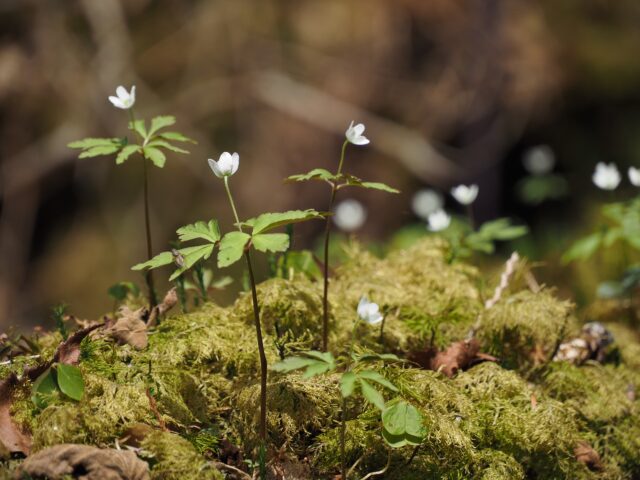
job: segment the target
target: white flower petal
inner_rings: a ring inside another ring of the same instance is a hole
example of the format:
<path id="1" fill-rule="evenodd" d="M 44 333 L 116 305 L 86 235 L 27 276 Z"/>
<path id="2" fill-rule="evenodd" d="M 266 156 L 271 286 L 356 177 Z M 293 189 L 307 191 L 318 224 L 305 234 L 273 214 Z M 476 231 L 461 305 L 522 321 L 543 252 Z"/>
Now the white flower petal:
<path id="1" fill-rule="evenodd" d="M 640 187 L 640 169 L 634 167 L 630 167 L 628 171 L 628 176 L 631 183 L 633 185 L 637 187 Z"/>
<path id="2" fill-rule="evenodd" d="M 222 178 L 224 176 L 220 170 L 218 164 L 215 160 L 211 159 L 208 159 L 208 161 L 209 165 L 213 172 L 218 178 Z"/>
<path id="3" fill-rule="evenodd" d="M 434 190 L 428 189 L 419 190 L 413 197 L 412 202 L 412 208 L 415 214 L 420 218 L 426 220 L 430 214 L 438 210 L 442 209 L 444 202 L 441 194 Z"/>
<path id="4" fill-rule="evenodd" d="M 434 232 L 445 230 L 450 224 L 451 218 L 445 211 L 441 209 L 429 215 L 427 220 L 428 224 L 428 229 Z"/>
<path id="5" fill-rule="evenodd" d="M 127 108 L 119 98 L 114 96 L 109 96 L 108 98 L 111 103 L 116 107 L 121 109 L 125 109 Z"/>
<path id="6" fill-rule="evenodd" d="M 232 155 L 232 164 L 231 175 L 235 174 L 239 167 L 239 154 L 235 152 Z"/>
<path id="7" fill-rule="evenodd" d="M 343 231 L 350 232 L 357 230 L 362 227 L 366 220 L 367 214 L 365 207 L 359 202 L 353 199 L 347 199 L 338 204 L 335 209 L 335 213 L 333 216 L 334 223 Z"/>
<path id="8" fill-rule="evenodd" d="M 116 88 L 116 95 L 121 99 L 128 98 L 129 96 L 129 94 L 124 86 L 121 85 Z"/>

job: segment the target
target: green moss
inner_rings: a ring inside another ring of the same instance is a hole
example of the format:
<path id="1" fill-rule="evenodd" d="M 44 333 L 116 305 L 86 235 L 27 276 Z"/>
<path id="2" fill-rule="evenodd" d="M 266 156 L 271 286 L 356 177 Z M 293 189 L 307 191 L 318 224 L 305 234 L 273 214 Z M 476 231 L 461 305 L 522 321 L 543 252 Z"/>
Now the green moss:
<path id="1" fill-rule="evenodd" d="M 558 300 L 548 289 L 537 293 L 522 291 L 503 299 L 491 308 L 482 312 L 477 336 L 482 343 L 486 352 L 498 357 L 502 364 L 510 368 L 529 368 L 537 362 L 550 359 L 569 327 L 572 304 Z"/>
<path id="2" fill-rule="evenodd" d="M 219 471 L 198 454 L 193 445 L 187 440 L 175 434 L 157 431 L 145 438 L 141 445 L 151 466 L 151 480 L 223 480 L 223 476 Z"/>

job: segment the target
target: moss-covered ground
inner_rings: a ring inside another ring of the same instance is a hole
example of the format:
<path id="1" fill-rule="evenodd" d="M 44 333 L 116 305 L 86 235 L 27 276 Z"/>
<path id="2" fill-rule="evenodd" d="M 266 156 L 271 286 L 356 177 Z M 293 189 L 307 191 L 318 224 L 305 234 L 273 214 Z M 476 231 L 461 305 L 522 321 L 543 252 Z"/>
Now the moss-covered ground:
<path id="1" fill-rule="evenodd" d="M 640 384 L 640 343 L 633 327 L 613 319 L 606 325 L 615 338 L 605 362 L 588 361 L 580 365 L 551 360 L 560 342 L 579 333 L 581 322 L 570 303 L 556 298 L 548 287 L 534 293 L 516 276 L 498 303 L 487 311 L 483 301 L 492 295 L 497 280 L 464 263 L 447 264 L 446 244 L 431 238 L 381 259 L 353 245 L 346 261 L 336 270 L 330 289 L 331 319 L 330 349 L 337 355 L 344 352 L 350 337 L 359 298 L 365 294 L 380 305 L 385 317 L 383 329 L 362 325 L 357 332 L 359 348 L 406 357 L 408 352 L 445 347 L 464 338 L 475 325 L 482 352 L 498 357 L 498 362 L 482 362 L 451 378 L 408 362 L 392 364 L 381 370 L 422 413 L 427 434 L 421 446 L 389 449 L 381 438 L 379 411 L 362 401 L 350 398 L 345 454 L 354 479 L 384 467 L 390 454 L 390 467 L 381 479 L 640 479 L 640 418 L 634 387 Z M 135 436 L 140 456 L 150 462 L 152 479 L 224 479 L 215 466 L 229 444 L 239 447 L 245 460 L 256 460 L 259 401 L 259 373 L 250 297 L 245 294 L 226 309 L 209 302 L 190 314 L 171 313 L 150 331 L 148 347 L 141 351 L 111 343 L 108 339 L 89 337 L 82 342 L 80 366 L 86 386 L 84 399 L 77 402 L 57 396 L 40 410 L 31 401 L 28 381 L 14 396 L 13 419 L 32 435 L 34 451 L 61 443 L 79 443 L 110 447 L 129 444 Z M 339 425 L 341 405 L 337 374 L 304 379 L 299 373 L 283 374 L 271 372 L 268 385 L 268 459 L 290 473 L 287 478 L 332 478 L 340 469 Z M 319 348 L 323 285 L 300 275 L 291 279 L 273 278 L 258 285 L 269 364 L 298 349 Z M 584 441 L 599 453 L 602 464 L 590 467 L 576 459 L 575 448 Z M 37 338 L 45 357 L 52 354 L 61 337 L 56 333 Z M 23 368 L 24 360 L 0 367 L 0 377 Z M 20 461 L 14 460 L 3 463 L 6 477 Z M 156 412 L 150 405 L 149 390 L 157 403 Z"/>

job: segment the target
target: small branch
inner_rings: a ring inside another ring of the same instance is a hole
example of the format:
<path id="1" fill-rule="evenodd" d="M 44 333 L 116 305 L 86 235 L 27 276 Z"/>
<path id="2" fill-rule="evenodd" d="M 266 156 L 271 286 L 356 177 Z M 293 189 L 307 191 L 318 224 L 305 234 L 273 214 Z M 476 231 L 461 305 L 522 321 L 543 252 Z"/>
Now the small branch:
<path id="1" fill-rule="evenodd" d="M 219 461 L 217 462 L 213 462 L 214 467 L 219 470 L 223 470 L 228 471 L 234 473 L 238 475 L 243 479 L 252 480 L 253 477 L 238 468 Z"/>
<path id="2" fill-rule="evenodd" d="M 366 480 L 370 478 L 372 478 L 376 476 L 383 475 L 388 469 L 390 465 L 391 459 L 391 452 L 389 449 L 388 454 L 387 463 L 383 469 L 377 471 L 371 472 L 364 476 L 361 480 Z"/>
<path id="3" fill-rule="evenodd" d="M 485 302 L 485 308 L 488 309 L 492 308 L 500 299 L 502 295 L 507 288 L 509 284 L 510 279 L 514 272 L 517 264 L 520 258 L 517 252 L 513 252 L 508 260 L 505 265 L 505 269 L 501 276 L 499 285 L 495 289 L 493 297 Z"/>
<path id="4" fill-rule="evenodd" d="M 156 400 L 151 393 L 148 387 L 145 392 L 150 404 L 150 408 L 157 420 L 160 428 L 164 431 L 168 431 L 166 424 L 160 413 L 158 409 Z"/>

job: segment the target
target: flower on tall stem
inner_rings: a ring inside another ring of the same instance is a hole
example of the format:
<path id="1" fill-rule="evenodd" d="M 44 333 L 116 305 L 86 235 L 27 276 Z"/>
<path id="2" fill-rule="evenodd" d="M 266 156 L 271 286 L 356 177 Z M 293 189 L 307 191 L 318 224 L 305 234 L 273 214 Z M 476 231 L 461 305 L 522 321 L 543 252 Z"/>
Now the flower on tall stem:
<path id="1" fill-rule="evenodd" d="M 119 85 L 116 89 L 116 96 L 109 96 L 108 98 L 111 103 L 117 108 L 127 110 L 134 106 L 135 102 L 135 92 L 136 86 L 132 86 L 130 91 L 127 91 L 125 87 Z"/>
<path id="2" fill-rule="evenodd" d="M 230 154 L 229 152 L 223 152 L 220 156 L 218 162 L 212 159 L 208 159 L 209 165 L 215 175 L 220 178 L 228 177 L 236 173 L 239 167 L 239 154 L 237 153 Z"/>
<path id="3" fill-rule="evenodd" d="M 357 312 L 360 319 L 367 323 L 371 325 L 375 325 L 380 323 L 384 319 L 383 315 L 379 312 L 379 305 L 373 302 L 369 301 L 368 296 L 362 296 L 360 300 L 357 308 Z"/>
<path id="4" fill-rule="evenodd" d="M 621 181 L 621 176 L 617 166 L 613 163 L 606 164 L 603 162 L 599 162 L 596 166 L 596 168 L 592 176 L 592 181 L 598 188 L 611 191 L 617 188 Z"/>
<path id="5" fill-rule="evenodd" d="M 345 133 L 346 138 L 348 142 L 357 145 L 365 145 L 370 143 L 369 139 L 363 135 L 365 128 L 364 124 L 360 123 L 355 125 L 353 120 Z"/>

